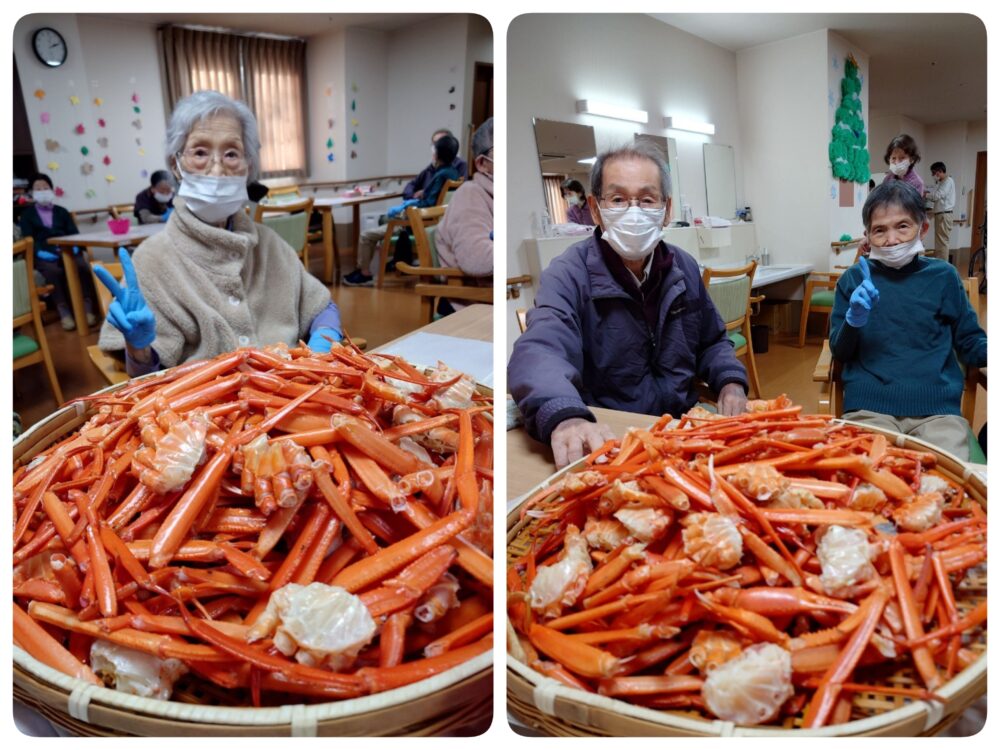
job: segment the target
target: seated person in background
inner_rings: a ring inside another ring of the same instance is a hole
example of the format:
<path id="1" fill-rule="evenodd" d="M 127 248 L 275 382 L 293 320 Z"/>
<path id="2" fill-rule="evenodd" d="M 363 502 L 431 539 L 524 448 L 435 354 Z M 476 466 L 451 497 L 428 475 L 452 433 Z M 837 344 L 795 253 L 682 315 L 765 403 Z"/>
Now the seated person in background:
<path id="1" fill-rule="evenodd" d="M 131 260 L 123 249 L 119 252 L 125 278 L 121 284 L 101 268 L 95 271 L 114 296 L 98 342 L 101 349 L 114 355 L 124 350 L 128 374 L 135 376 L 195 359 L 210 358 L 240 347 L 307 341 L 312 350 L 324 352 L 342 338 L 339 314 L 326 287 L 305 270 L 295 251 L 269 227 L 254 223 L 244 210 L 249 184 L 259 174 L 259 140 L 256 120 L 245 104 L 213 91 L 198 91 L 177 103 L 168 124 L 166 160 L 180 184 L 174 214 L 162 231 L 141 243 Z"/>
<path id="2" fill-rule="evenodd" d="M 747 378 L 743 365 L 737 360 L 721 319 L 702 282 L 697 261 L 681 249 L 662 242 L 661 231 L 670 216 L 670 180 L 667 165 L 656 148 L 638 142 L 599 155 L 592 169 L 590 208 L 598 228 L 593 236 L 572 246 L 543 271 L 534 308 L 527 313 L 528 327 L 515 343 L 508 367 L 509 389 L 523 415 L 528 432 L 538 440 L 551 443 L 556 464 L 561 467 L 595 449 L 614 436 L 608 426 L 597 424 L 588 405 L 653 415 L 681 415 L 698 403 L 697 381 L 704 380 L 718 395 L 718 412 L 728 416 L 745 411 Z"/>
<path id="3" fill-rule="evenodd" d="M 587 203 L 587 199 L 583 185 L 577 180 L 570 178 L 561 183 L 561 192 L 562 196 L 569 206 L 567 213 L 567 222 L 591 227 L 595 224 Z"/>
<path id="4" fill-rule="evenodd" d="M 441 191 L 448 180 L 458 180 L 458 174 L 453 165 L 459 148 L 458 142 L 452 135 L 442 135 L 434 144 L 436 170 L 431 181 L 423 191 L 421 198 L 411 198 L 389 209 L 387 213 L 388 218 L 405 218 L 405 208 L 412 205 L 423 208 L 435 205 Z M 374 277 L 368 273 L 376 249 L 384 239 L 386 230 L 382 227 L 362 232 L 359 240 L 357 269 L 342 280 L 346 286 L 372 286 Z"/>
<path id="5" fill-rule="evenodd" d="M 135 199 L 134 212 L 140 224 L 162 223 L 167 221 L 173 208 L 174 189 L 172 180 L 169 172 L 165 170 L 158 170 L 152 174 L 150 181 L 150 187 L 140 192 Z"/>
<path id="6" fill-rule="evenodd" d="M 46 174 L 36 174 L 30 182 L 34 203 L 24 208 L 20 218 L 20 229 L 23 237 L 31 237 L 34 241 L 34 268 L 44 277 L 45 283 L 54 287 L 51 297 L 60 316 L 62 328 L 68 331 L 74 330 L 76 326 L 70 304 L 69 291 L 59 248 L 49 244 L 48 240 L 53 237 L 77 234 L 78 230 L 69 211 L 62 207 L 54 204 L 55 196 L 51 179 Z M 74 257 L 84 297 L 87 325 L 96 325 L 93 301 L 96 297 L 87 256 L 74 247 Z"/>
<path id="7" fill-rule="evenodd" d="M 441 137 L 446 136 L 455 137 L 451 131 L 445 128 L 440 128 L 432 134 L 432 162 L 403 188 L 403 200 L 418 199 L 424 198 L 424 193 L 432 181 L 439 167 L 435 165 L 435 159 L 436 151 L 434 146 Z M 450 164 L 455 170 L 458 176 L 452 179 L 465 179 L 468 175 L 468 164 L 458 156 L 458 151 L 456 147 L 456 155 Z"/>
<path id="8" fill-rule="evenodd" d="M 475 132 L 472 143 L 476 171 L 471 181 L 467 181 L 456 191 L 436 229 L 435 240 L 440 266 L 459 268 L 468 276 L 482 277 L 488 286 L 493 274 L 493 119 L 489 118 Z M 445 316 L 467 305 L 463 301 L 441 298 L 438 307 L 438 313 Z"/>
<path id="9" fill-rule="evenodd" d="M 968 460 L 969 424 L 959 415 L 964 382 L 959 360 L 970 366 L 986 366 L 987 340 L 955 269 L 951 264 L 923 256 L 922 238 L 929 229 L 922 195 L 902 180 L 880 184 L 866 199 L 861 213 L 871 254 L 847 270 L 838 281 L 831 320 L 830 344 L 833 357 L 842 363 L 844 418 L 912 435 Z"/>
<path id="10" fill-rule="evenodd" d="M 900 134 L 891 140 L 885 152 L 884 159 L 890 170 L 883 179 L 883 183 L 895 181 L 904 181 L 913 186 L 922 197 L 926 189 L 922 179 L 916 171 L 915 166 L 920 160 L 920 154 L 915 140 L 907 134 Z"/>

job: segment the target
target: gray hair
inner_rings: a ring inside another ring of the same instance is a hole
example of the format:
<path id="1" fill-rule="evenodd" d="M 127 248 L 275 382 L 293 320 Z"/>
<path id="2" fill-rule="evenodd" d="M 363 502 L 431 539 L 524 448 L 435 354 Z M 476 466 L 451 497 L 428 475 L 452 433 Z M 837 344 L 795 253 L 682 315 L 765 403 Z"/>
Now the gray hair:
<path id="1" fill-rule="evenodd" d="M 672 194 L 669 167 L 660 150 L 655 146 L 643 141 L 639 141 L 608 150 L 598 155 L 592 169 L 590 178 L 591 192 L 598 201 L 603 195 L 603 172 L 606 165 L 617 160 L 647 160 L 653 162 L 658 168 L 660 175 L 660 186 L 664 200 L 670 200 Z"/>
<path id="2" fill-rule="evenodd" d="M 862 220 L 866 231 L 870 230 L 872 217 L 876 209 L 886 208 L 890 206 L 898 206 L 913 219 L 916 224 L 922 224 L 927 218 L 924 200 L 916 188 L 901 179 L 893 179 L 879 185 L 870 192 L 862 208 Z"/>
<path id="3" fill-rule="evenodd" d="M 486 154 L 493 148 L 493 118 L 491 117 L 480 125 L 473 135 L 472 144 L 474 158 Z"/>
<path id="4" fill-rule="evenodd" d="M 167 128 L 166 143 L 167 164 L 173 167 L 177 154 L 182 152 L 191 130 L 203 119 L 224 113 L 231 115 L 239 121 L 241 127 L 244 150 L 248 163 L 247 183 L 252 182 L 258 177 L 260 165 L 260 143 L 256 118 L 245 103 L 230 98 L 219 92 L 211 90 L 201 90 L 181 100 L 175 105 Z"/>

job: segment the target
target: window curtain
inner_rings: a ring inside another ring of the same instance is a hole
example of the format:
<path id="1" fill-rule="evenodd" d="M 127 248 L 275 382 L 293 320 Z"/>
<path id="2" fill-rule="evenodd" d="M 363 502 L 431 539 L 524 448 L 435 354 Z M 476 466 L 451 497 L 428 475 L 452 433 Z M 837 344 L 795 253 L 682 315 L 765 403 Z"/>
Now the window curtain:
<path id="1" fill-rule="evenodd" d="M 568 208 L 566 203 L 561 194 L 561 184 L 565 176 L 556 175 L 552 176 L 547 175 L 543 177 L 545 197 L 550 210 L 552 220 L 554 224 L 568 223 L 567 214 Z"/>
<path id="2" fill-rule="evenodd" d="M 244 46 L 244 68 L 246 99 L 252 110 L 258 113 L 267 113 L 266 126 L 261 122 L 261 170 L 267 176 L 305 175 L 306 163 L 304 122 L 305 42 L 298 40 L 281 40 L 253 37 L 243 38 Z"/>
<path id="3" fill-rule="evenodd" d="M 204 31 L 168 26 L 159 30 L 163 54 L 167 91 L 171 108 L 181 99 L 196 91 L 210 89 L 218 91 L 234 99 L 245 101 L 257 118 L 261 147 L 261 177 L 304 176 L 306 172 L 304 97 L 305 83 L 305 42 L 300 40 L 280 40 Z"/>

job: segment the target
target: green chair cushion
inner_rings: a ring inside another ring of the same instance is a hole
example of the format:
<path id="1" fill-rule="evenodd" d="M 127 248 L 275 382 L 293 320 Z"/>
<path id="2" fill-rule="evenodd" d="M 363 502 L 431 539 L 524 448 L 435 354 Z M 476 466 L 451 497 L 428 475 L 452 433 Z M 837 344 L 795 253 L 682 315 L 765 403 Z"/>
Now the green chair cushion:
<path id="1" fill-rule="evenodd" d="M 33 353 L 39 349 L 38 343 L 30 337 L 22 334 L 15 334 L 13 340 L 13 359 L 16 360 Z"/>
<path id="2" fill-rule="evenodd" d="M 809 303 L 810 307 L 828 307 L 832 308 L 834 302 L 835 290 L 827 290 L 813 290 Z"/>
<path id="3" fill-rule="evenodd" d="M 728 338 L 733 344 L 736 351 L 747 345 L 747 341 L 739 330 L 728 331 Z"/>

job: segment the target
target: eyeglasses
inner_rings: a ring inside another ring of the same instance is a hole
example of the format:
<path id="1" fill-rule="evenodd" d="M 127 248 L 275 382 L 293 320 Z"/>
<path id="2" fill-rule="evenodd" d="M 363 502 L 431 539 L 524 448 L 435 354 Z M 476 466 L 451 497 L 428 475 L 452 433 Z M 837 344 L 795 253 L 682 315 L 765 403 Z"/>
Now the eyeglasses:
<path id="1" fill-rule="evenodd" d="M 619 194 L 615 194 L 599 200 L 606 209 L 625 211 L 631 206 L 638 206 L 642 211 L 655 212 L 663 210 L 666 204 L 662 197 L 655 195 L 647 195 L 636 198 L 630 198 L 624 195 Z"/>
<path id="2" fill-rule="evenodd" d="M 219 163 L 228 173 L 238 173 L 247 168 L 248 164 L 246 157 L 239 149 L 229 148 L 220 154 L 204 147 L 197 146 L 187 149 L 177 156 L 183 159 L 187 168 L 193 171 L 207 171 L 213 163 Z"/>

